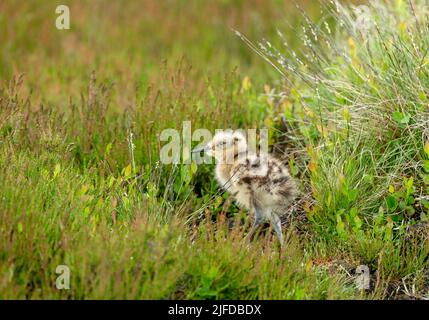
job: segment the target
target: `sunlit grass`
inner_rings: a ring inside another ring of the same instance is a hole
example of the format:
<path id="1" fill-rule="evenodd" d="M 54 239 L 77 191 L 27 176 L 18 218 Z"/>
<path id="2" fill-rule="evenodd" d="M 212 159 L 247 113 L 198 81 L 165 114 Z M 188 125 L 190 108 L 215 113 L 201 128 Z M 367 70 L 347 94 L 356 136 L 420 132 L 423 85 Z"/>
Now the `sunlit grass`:
<path id="1" fill-rule="evenodd" d="M 127 1 L 127 6 L 103 1 L 71 2 L 72 29 L 69 33 L 53 28 L 55 1 L 8 1 L 0 3 L 0 77 L 0 232 L 0 298 L 63 299 L 382 299 L 403 297 L 428 298 L 428 253 L 427 229 L 429 166 L 427 33 L 427 5 L 416 0 L 414 11 L 406 1 L 389 2 L 369 12 L 378 25 L 373 25 L 369 37 L 353 24 L 357 16 L 349 6 L 336 8 L 323 1 L 325 17 L 314 23 L 283 2 L 251 1 L 189 2 Z M 190 121 L 193 128 L 269 128 L 273 150 L 287 162 L 300 185 L 302 198 L 290 228 L 286 228 L 286 245 L 280 250 L 269 231 L 251 243 L 246 236 L 252 220 L 218 189 L 209 165 L 164 165 L 159 162 L 160 132 L 168 127 L 182 131 L 183 121 Z M 239 39 L 232 28 L 244 33 L 250 40 L 269 38 L 259 49 L 288 79 L 283 78 Z M 371 289 L 363 292 L 355 287 L 355 270 L 358 265 L 367 265 L 371 273 Z M 71 270 L 71 290 L 57 290 L 55 284 L 57 265 L 68 265 Z M 317 3 L 301 2 L 312 13 L 321 11 Z M 287 24 L 284 16 L 294 12 Z M 92 12 L 103 11 L 95 18 Z"/>

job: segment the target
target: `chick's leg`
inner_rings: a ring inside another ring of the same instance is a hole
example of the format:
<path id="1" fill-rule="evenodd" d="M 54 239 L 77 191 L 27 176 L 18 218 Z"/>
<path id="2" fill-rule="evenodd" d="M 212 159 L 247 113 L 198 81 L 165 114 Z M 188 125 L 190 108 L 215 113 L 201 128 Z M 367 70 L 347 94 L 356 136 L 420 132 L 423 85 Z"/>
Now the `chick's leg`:
<path id="1" fill-rule="evenodd" d="M 283 236 L 281 226 L 281 221 L 277 214 L 275 214 L 274 211 L 271 215 L 270 219 L 276 233 L 280 242 L 281 247 L 283 244 Z"/>
<path id="2" fill-rule="evenodd" d="M 254 223 L 249 235 L 250 240 L 253 240 L 255 232 L 258 227 L 262 222 L 263 218 L 262 214 L 262 210 L 257 206 L 256 205 L 254 206 L 255 218 Z"/>

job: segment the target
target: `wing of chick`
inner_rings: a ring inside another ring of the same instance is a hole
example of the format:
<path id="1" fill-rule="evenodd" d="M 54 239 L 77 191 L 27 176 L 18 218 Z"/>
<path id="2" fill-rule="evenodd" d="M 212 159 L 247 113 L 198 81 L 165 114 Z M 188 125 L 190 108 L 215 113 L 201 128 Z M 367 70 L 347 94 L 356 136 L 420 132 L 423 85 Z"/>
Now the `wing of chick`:
<path id="1" fill-rule="evenodd" d="M 238 173 L 232 183 L 238 202 L 248 208 L 257 205 L 262 208 L 282 209 L 288 206 L 296 195 L 296 188 L 292 179 L 286 166 L 278 160 L 269 156 L 249 156 L 246 160 L 236 164 L 234 169 Z"/>

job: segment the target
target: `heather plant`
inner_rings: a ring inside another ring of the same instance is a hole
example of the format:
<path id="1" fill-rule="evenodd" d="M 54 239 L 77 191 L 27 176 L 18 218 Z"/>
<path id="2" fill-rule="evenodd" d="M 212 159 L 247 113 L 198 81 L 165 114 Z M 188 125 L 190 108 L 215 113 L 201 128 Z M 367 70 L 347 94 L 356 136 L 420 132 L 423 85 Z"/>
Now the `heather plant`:
<path id="1" fill-rule="evenodd" d="M 297 8 L 286 2 L 260 0 L 204 2 L 127 1 L 127 6 L 114 1 L 70 2 L 70 30 L 57 30 L 54 26 L 56 1 L 6 1 L 0 3 L 0 232 L 0 299 L 378 299 L 401 298 L 428 299 L 429 292 L 427 217 L 429 208 L 428 55 L 428 5 L 423 1 L 374 1 L 358 6 L 335 1 L 301 1 Z M 213 165 L 180 162 L 163 165 L 160 155 L 164 142 L 159 135 L 167 128 L 182 132 L 185 123 L 214 132 L 218 129 L 268 129 L 269 149 L 287 165 L 299 185 L 301 195 L 284 230 L 285 246 L 278 248 L 270 230 L 263 231 L 255 242 L 247 238 L 252 221 L 213 180 Z M 57 266 L 67 266 L 70 271 L 70 289 L 57 289 Z M 356 268 L 367 266 L 370 277 L 370 288 L 356 286 Z M 253 50 L 236 37 L 233 28 Z"/>

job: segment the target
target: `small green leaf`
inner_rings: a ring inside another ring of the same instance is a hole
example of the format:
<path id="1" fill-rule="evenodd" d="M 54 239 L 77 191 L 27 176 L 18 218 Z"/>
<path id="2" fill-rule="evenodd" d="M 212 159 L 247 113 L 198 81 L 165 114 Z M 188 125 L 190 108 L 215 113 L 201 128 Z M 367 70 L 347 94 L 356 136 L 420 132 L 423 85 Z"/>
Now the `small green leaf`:
<path id="1" fill-rule="evenodd" d="M 345 231 L 345 225 L 341 218 L 339 214 L 337 214 L 337 223 L 336 228 L 337 232 L 340 237 L 341 238 L 345 239 L 347 235 Z"/>
<path id="2" fill-rule="evenodd" d="M 354 218 L 354 222 L 357 229 L 361 229 L 362 225 L 363 224 L 361 218 L 360 220 L 359 216 L 356 215 Z"/>
<path id="3" fill-rule="evenodd" d="M 394 111 L 392 115 L 393 119 L 398 123 L 402 123 L 401 122 L 403 118 L 403 114 L 402 113 L 398 111 Z"/>
<path id="4" fill-rule="evenodd" d="M 354 207 L 350 210 L 350 216 L 354 219 L 357 215 L 357 209 L 358 208 Z"/>
<path id="5" fill-rule="evenodd" d="M 400 124 L 408 124 L 410 120 L 410 116 L 409 114 L 405 114 L 401 112 L 397 111 L 393 112 L 392 116 L 395 121 Z"/>
<path id="6" fill-rule="evenodd" d="M 388 205 L 389 210 L 393 211 L 396 210 L 397 206 L 398 206 L 398 202 L 396 198 L 393 196 L 388 196 L 386 199 L 387 207 Z"/>
<path id="7" fill-rule="evenodd" d="M 127 178 L 131 176 L 132 168 L 131 164 L 130 163 L 124 170 L 124 174 L 125 178 Z"/>
<path id="8" fill-rule="evenodd" d="M 423 166 L 424 171 L 427 173 L 429 173 L 429 160 L 425 160 Z"/>
<path id="9" fill-rule="evenodd" d="M 425 208 L 429 210 L 429 201 L 427 199 L 423 199 L 422 198 L 421 203 Z"/>
<path id="10" fill-rule="evenodd" d="M 218 268 L 214 266 L 212 266 L 209 271 L 208 273 L 208 277 L 212 279 L 213 279 L 217 276 L 218 272 Z"/>
<path id="11" fill-rule="evenodd" d="M 409 123 L 411 118 L 409 114 L 405 114 L 401 122 L 403 124 L 407 124 Z"/>
<path id="12" fill-rule="evenodd" d="M 424 91 L 420 91 L 419 94 L 419 98 L 424 102 L 428 101 L 427 100 L 427 99 L 426 95 Z"/>
<path id="13" fill-rule="evenodd" d="M 429 141 L 425 143 L 424 147 L 424 151 L 429 158 Z"/>
<path id="14" fill-rule="evenodd" d="M 413 177 L 408 178 L 410 179 L 406 179 L 405 177 L 404 182 L 406 188 L 408 192 L 409 191 L 410 191 L 413 185 Z"/>
<path id="15" fill-rule="evenodd" d="M 109 155 L 112 147 L 112 143 L 108 143 L 105 150 L 105 155 Z"/>

